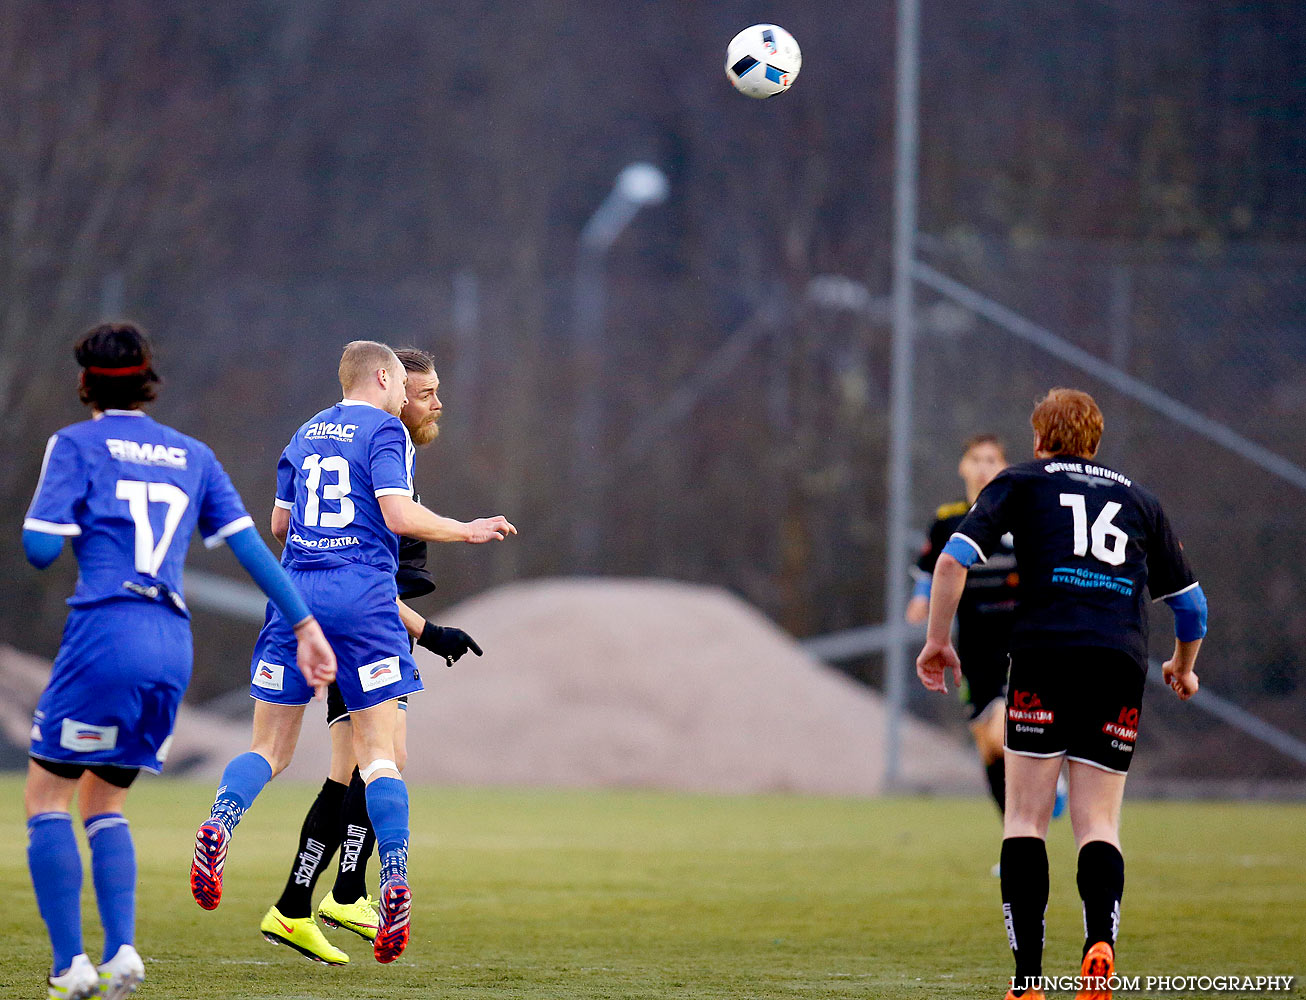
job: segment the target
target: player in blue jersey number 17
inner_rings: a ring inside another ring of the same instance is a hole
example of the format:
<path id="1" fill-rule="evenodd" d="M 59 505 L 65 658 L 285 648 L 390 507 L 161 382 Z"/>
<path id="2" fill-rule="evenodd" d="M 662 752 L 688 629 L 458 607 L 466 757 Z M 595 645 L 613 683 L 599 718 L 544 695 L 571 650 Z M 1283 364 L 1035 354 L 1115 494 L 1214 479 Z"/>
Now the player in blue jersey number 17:
<path id="1" fill-rule="evenodd" d="M 939 555 L 931 593 L 927 641 L 917 660 L 917 673 L 927 689 L 944 691 L 948 673 L 960 684 L 960 662 L 949 635 L 970 567 L 991 557 L 1005 534 L 1012 533 L 1019 580 L 1018 602 L 1011 633 L 1005 732 L 1006 804 L 1000 864 L 1003 915 L 1017 970 L 1007 997 L 1040 1000 L 1045 913 L 1049 896 L 1049 866 L 1045 843 L 1061 761 L 1068 761 L 1070 818 L 1078 849 L 1077 885 L 1083 902 L 1085 935 L 1078 1000 L 1109 1000 L 1125 874 L 1118 832 L 1124 787 L 1136 743 L 1147 667 L 1147 595 L 1170 606 L 1175 616 L 1175 650 L 1162 669 L 1166 680 L 1182 700 L 1198 692 L 1195 658 L 1206 630 L 1207 603 L 1158 499 L 1128 477 L 1094 460 L 1105 424 L 1100 409 L 1088 393 L 1053 388 L 1032 413 L 1035 460 L 1005 469 L 985 487 Z"/>
<path id="2" fill-rule="evenodd" d="M 352 720 L 354 749 L 381 858 L 380 919 L 373 951 L 378 962 L 394 961 L 409 940 L 411 899 L 407 880 L 408 796 L 397 765 L 395 741 L 399 697 L 422 690 L 397 602 L 398 535 L 434 542 L 490 542 L 517 532 L 502 515 L 464 523 L 435 514 L 413 499 L 414 446 L 399 416 L 405 402 L 406 371 L 389 346 L 367 340 L 347 344 L 338 369 L 344 399 L 309 419 L 294 435 L 280 457 L 271 531 L 286 543 L 282 561 L 340 658 L 337 686 Z M 270 607 L 251 660 L 251 694 L 256 700 L 251 749 L 226 765 L 210 816 L 198 829 L 191 878 L 191 891 L 200 906 L 213 910 L 221 899 L 223 869 L 231 833 L 266 783 L 290 763 L 311 691 L 291 669 L 288 624 L 276 607 Z"/>
<path id="3" fill-rule="evenodd" d="M 293 629 L 293 662 L 305 685 L 326 685 L 335 677 L 335 655 L 289 578 L 262 541 L 223 468 L 207 446 L 147 417 L 140 407 L 154 399 L 157 381 L 146 336 L 130 325 L 103 325 L 88 332 L 75 346 L 81 400 L 92 408 L 93 419 L 63 428 L 49 439 L 36 491 L 22 529 L 27 559 L 40 569 L 50 565 L 70 537 L 80 570 L 58 655 L 34 716 L 25 799 L 29 837 L 28 856 L 38 907 L 49 933 L 54 958 L 47 988 L 50 1000 L 119 999 L 133 993 L 144 977 L 144 965 L 134 946 L 136 860 L 124 807 L 129 788 L 140 770 L 158 771 L 166 758 L 177 709 L 192 673 L 192 645 L 181 573 L 190 536 L 197 528 L 210 548 L 225 542 Z M 80 900 L 83 872 L 69 812 L 75 794 L 86 829 L 94 885 L 105 938 L 103 960 L 97 969 L 83 952 Z"/>

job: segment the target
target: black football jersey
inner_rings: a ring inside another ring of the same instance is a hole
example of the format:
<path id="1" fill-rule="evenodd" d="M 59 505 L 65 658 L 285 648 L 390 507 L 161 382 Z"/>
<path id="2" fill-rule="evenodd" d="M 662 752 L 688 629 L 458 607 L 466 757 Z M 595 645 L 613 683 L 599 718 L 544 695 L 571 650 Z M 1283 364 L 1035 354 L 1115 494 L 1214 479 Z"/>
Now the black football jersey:
<path id="1" fill-rule="evenodd" d="M 432 576 L 427 567 L 428 547 L 426 541 L 400 535 L 398 545 L 398 568 L 396 574 L 396 580 L 398 595 L 401 600 L 408 600 L 427 595 L 435 590 L 435 584 Z M 420 496 L 415 496 L 414 501 L 421 503 Z"/>
<path id="2" fill-rule="evenodd" d="M 425 596 L 435 590 L 434 580 L 426 565 L 427 561 L 427 545 L 425 541 L 400 535 L 398 551 L 398 568 L 396 574 L 396 580 L 399 597 L 404 600 Z"/>
<path id="3" fill-rule="evenodd" d="M 1012 534 L 1019 577 L 1018 600 L 1011 640 L 1012 649 L 1057 646 L 1097 646 L 1123 650 L 1145 669 L 1147 650 L 1146 590 L 1156 600 L 1187 590 L 1197 582 L 1157 498 L 1124 475 L 1091 461 L 1065 457 L 1032 461 L 1006 468 L 986 487 L 953 536 L 972 545 L 984 559 L 991 557 L 1004 534 Z"/>
<path id="4" fill-rule="evenodd" d="M 1009 648 L 1009 637 L 1017 600 L 1018 574 L 1011 536 L 1003 534 L 986 560 L 971 567 L 957 612 L 958 628 L 958 651 L 964 661 L 978 656 L 992 655 L 1004 659 Z M 963 501 L 940 506 L 916 564 L 919 571 L 927 575 L 932 574 L 939 555 L 970 509 L 970 505 Z"/>

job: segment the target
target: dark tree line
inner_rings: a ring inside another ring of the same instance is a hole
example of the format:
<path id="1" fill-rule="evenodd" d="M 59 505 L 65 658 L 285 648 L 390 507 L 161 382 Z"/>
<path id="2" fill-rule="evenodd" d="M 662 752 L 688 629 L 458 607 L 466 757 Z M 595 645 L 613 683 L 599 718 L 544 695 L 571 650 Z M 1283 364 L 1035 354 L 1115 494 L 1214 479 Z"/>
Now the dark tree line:
<path id="1" fill-rule="evenodd" d="M 602 570 L 720 582 L 803 635 L 880 618 L 888 348 L 884 313 L 874 305 L 888 288 L 893 132 L 893 4 L 640 3 L 255 1 L 220 4 L 1 2 L 0 313 L 0 500 L 14 529 L 0 536 L 15 595 L 0 611 L 0 639 L 46 655 L 54 651 L 71 569 L 39 576 L 22 565 L 16 534 L 47 433 L 77 416 L 69 345 L 77 330 L 106 314 L 130 314 L 154 330 L 167 383 L 156 414 L 213 443 L 259 521 L 266 515 L 276 454 L 299 421 L 332 398 L 339 346 L 360 336 L 425 345 L 439 354 L 448 410 L 444 437 L 418 460 L 423 499 L 458 517 L 502 509 L 524 528 L 519 546 L 438 553 L 442 604 L 511 578 L 570 572 L 570 507 L 600 526 Z M 1093 266 L 1048 271 L 1048 247 L 1079 239 L 1164 259 L 1175 248 L 1198 248 L 1210 273 L 1236 272 L 1238 247 L 1303 241 L 1303 93 L 1298 85 L 1306 12 L 1287 3 L 1075 2 L 1034 8 L 1006 0 L 926 1 L 923 20 L 921 223 L 945 250 L 934 260 L 1109 357 L 1108 288 L 1089 285 Z M 1164 334 L 1191 300 L 1138 279 L 1127 367 L 1301 461 L 1300 323 L 1261 324 L 1301 303 L 1301 287 L 1286 279 L 1259 299 L 1240 278 L 1203 315 L 1236 317 Z M 577 378 L 570 343 L 577 234 L 627 162 L 656 162 L 671 179 L 670 201 L 640 214 L 608 255 L 600 494 L 575 497 L 568 477 Z M 1276 562 L 1269 574 L 1232 564 L 1213 588 L 1234 604 L 1230 657 L 1247 666 L 1235 696 L 1284 717 L 1300 711 L 1301 572 Z M 953 403 L 922 385 L 922 406 L 953 405 L 953 421 L 920 420 L 921 512 L 953 490 L 951 451 L 967 420 L 997 424 L 1019 442 L 1031 385 L 1075 377 L 1028 356 L 1021 377 Z M 763 15 L 786 24 L 804 47 L 805 65 L 795 89 L 775 101 L 750 103 L 731 92 L 720 71 L 726 39 Z M 1204 487 L 1196 549 L 1228 539 L 1213 513 L 1233 504 L 1266 553 L 1283 551 L 1282 491 L 1268 483 L 1247 506 L 1234 470 Z M 240 686 L 249 629 L 197 615 L 197 697 Z M 981 368 L 999 346 L 972 325 L 951 338 L 924 334 L 923 373 Z M 1129 455 L 1158 478 L 1176 476 L 1166 429 L 1130 412 Z M 750 322 L 758 334 L 674 421 L 649 424 Z M 829 309 L 806 296 L 812 277 L 843 274 L 869 292 L 871 308 Z M 1263 607 L 1286 620 L 1286 633 L 1256 627 Z M 230 572 L 224 557 L 197 553 L 193 565 Z M 630 442 L 654 425 L 660 429 L 637 455 Z"/>

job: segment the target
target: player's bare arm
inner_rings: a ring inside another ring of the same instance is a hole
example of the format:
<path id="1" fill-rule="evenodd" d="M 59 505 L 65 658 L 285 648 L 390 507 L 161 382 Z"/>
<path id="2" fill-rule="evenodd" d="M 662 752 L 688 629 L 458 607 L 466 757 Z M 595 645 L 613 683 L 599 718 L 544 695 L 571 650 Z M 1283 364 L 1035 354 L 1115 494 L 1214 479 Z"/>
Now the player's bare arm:
<path id="1" fill-rule="evenodd" d="M 1194 670 L 1196 658 L 1202 641 L 1201 639 L 1187 641 L 1176 639 L 1173 656 L 1163 664 L 1163 678 L 1181 700 L 1187 700 L 1197 693 L 1199 687 L 1198 676 Z"/>
<path id="2" fill-rule="evenodd" d="M 396 599 L 400 617 L 408 634 L 414 639 L 419 638 L 426 623 L 425 618 L 406 604 L 402 600 Z"/>
<path id="3" fill-rule="evenodd" d="M 928 690 L 947 692 L 946 672 L 951 671 L 954 685 L 961 685 L 960 661 L 951 641 L 952 623 L 965 586 L 968 569 L 945 551 L 940 556 L 934 570 L 930 601 L 926 643 L 916 660 L 918 677 Z"/>
<path id="4" fill-rule="evenodd" d="M 274 507 L 270 519 L 270 530 L 272 534 L 280 543 L 284 545 L 288 534 L 290 519 L 290 511 L 280 507 Z"/>
<path id="5" fill-rule="evenodd" d="M 905 619 L 909 624 L 918 625 L 926 622 L 928 618 L 930 601 L 929 596 L 915 595 L 910 598 L 905 610 Z"/>
<path id="6" fill-rule="evenodd" d="M 387 527 L 397 534 L 432 542 L 463 542 L 476 544 L 505 539 L 508 535 L 517 533 L 515 526 L 501 515 L 464 522 L 439 515 L 401 493 L 379 497 L 379 502 Z"/>

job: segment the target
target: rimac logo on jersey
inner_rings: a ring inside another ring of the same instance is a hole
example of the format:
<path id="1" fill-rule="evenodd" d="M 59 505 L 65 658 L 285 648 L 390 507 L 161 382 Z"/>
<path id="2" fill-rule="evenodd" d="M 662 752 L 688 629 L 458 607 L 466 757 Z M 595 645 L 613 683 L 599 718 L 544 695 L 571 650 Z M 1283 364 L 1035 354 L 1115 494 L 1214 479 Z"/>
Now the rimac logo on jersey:
<path id="1" fill-rule="evenodd" d="M 118 726 L 97 726 L 65 718 L 62 722 L 60 742 L 61 748 L 80 753 L 89 753 L 116 748 L 118 730 Z"/>
<path id="2" fill-rule="evenodd" d="M 396 682 L 401 679 L 400 661 L 397 655 L 357 668 L 363 692 L 367 692 Z"/>
<path id="3" fill-rule="evenodd" d="M 116 460 L 130 463 L 183 469 L 187 468 L 187 452 L 184 448 L 117 439 L 106 439 L 106 445 L 112 457 Z"/>
<path id="4" fill-rule="evenodd" d="M 313 440 L 330 439 L 345 442 L 352 442 L 358 425 L 324 421 L 314 423 L 308 426 L 304 435 L 305 440 Z"/>
<path id="5" fill-rule="evenodd" d="M 269 690 L 283 691 L 285 666 L 260 659 L 255 669 L 252 682 L 255 686 Z"/>

